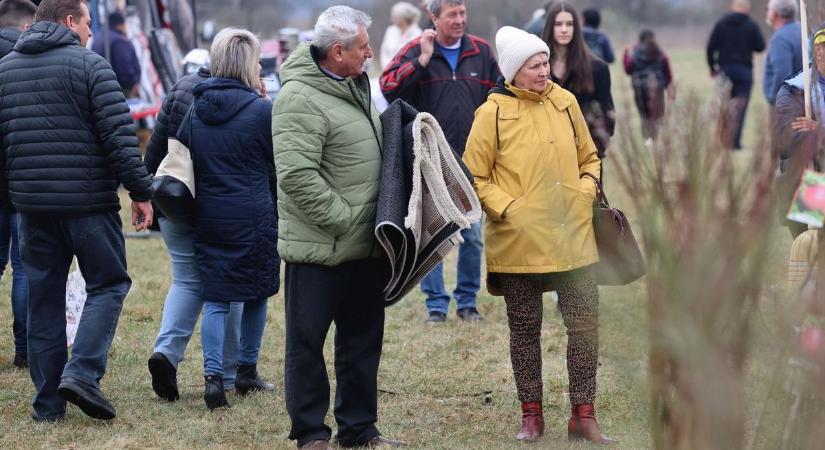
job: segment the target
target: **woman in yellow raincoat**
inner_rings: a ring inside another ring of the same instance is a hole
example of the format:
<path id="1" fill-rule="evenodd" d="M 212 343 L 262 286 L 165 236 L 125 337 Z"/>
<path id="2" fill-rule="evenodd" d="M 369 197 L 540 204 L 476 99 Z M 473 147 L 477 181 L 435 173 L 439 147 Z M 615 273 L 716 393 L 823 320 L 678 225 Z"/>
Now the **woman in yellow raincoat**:
<path id="1" fill-rule="evenodd" d="M 574 96 L 549 80 L 549 47 L 539 38 L 512 27 L 503 27 L 496 35 L 499 64 L 504 79 L 477 111 L 463 158 L 474 177 L 474 184 L 487 216 L 485 234 L 488 286 L 492 293 L 504 293 L 508 316 L 511 358 L 519 398 L 522 403 L 522 428 L 517 440 L 536 441 L 543 433 L 541 356 L 542 292 L 555 289 L 568 335 L 567 361 L 572 412 L 568 425 L 568 438 L 606 443 L 610 440 L 601 435 L 594 413 L 598 348 L 598 291 L 590 268 L 598 259 L 592 220 L 592 210 L 597 194 L 596 180 L 601 164 L 581 111 Z"/>

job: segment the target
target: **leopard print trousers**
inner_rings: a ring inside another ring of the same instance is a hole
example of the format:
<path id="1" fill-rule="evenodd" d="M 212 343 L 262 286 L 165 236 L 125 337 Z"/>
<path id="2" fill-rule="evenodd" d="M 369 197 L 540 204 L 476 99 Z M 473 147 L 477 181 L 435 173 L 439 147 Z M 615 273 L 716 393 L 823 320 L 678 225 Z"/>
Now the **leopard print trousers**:
<path id="1" fill-rule="evenodd" d="M 567 356 L 570 400 L 572 405 L 593 404 L 595 400 L 599 342 L 598 327 L 598 290 L 590 270 L 578 270 L 553 275 L 553 285 L 559 296 L 559 307 L 568 334 Z M 541 285 L 525 275 L 499 274 L 505 299 L 510 333 L 510 352 L 519 400 L 523 402 L 541 402 L 543 395 L 542 368 L 542 356 L 540 342 L 543 310 Z"/>

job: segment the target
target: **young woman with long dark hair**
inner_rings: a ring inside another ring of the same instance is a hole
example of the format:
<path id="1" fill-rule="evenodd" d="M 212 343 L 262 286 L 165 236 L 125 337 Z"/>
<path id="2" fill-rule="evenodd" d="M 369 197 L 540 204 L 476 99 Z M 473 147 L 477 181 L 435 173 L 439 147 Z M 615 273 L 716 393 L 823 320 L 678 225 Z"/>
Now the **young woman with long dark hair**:
<path id="1" fill-rule="evenodd" d="M 550 48 L 551 80 L 574 94 L 582 110 L 600 158 L 604 158 L 611 137 L 615 128 L 615 110 L 611 90 L 610 72 L 607 64 L 592 54 L 583 38 L 581 27 L 580 17 L 571 3 L 565 0 L 558 0 L 548 8 L 547 19 L 542 37 Z"/>

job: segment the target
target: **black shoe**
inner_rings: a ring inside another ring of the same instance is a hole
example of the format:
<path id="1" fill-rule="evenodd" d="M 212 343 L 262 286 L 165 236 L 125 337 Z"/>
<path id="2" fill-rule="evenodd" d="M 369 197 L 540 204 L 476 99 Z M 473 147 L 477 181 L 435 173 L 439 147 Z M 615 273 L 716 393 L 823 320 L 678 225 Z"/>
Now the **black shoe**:
<path id="1" fill-rule="evenodd" d="M 14 357 L 13 364 L 16 367 L 22 369 L 28 368 L 28 364 L 27 353 L 16 353 Z"/>
<path id="2" fill-rule="evenodd" d="M 256 363 L 251 365 L 238 365 L 235 383 L 235 388 L 239 395 L 245 395 L 251 391 L 271 391 L 275 389 L 275 385 L 266 382 L 258 375 Z"/>
<path id="3" fill-rule="evenodd" d="M 205 381 L 205 385 L 204 400 L 209 410 L 213 410 L 217 408 L 226 407 L 230 406 L 226 397 L 222 377 L 218 375 L 207 375 L 204 377 Z"/>
<path id="4" fill-rule="evenodd" d="M 439 312 L 429 312 L 428 319 L 424 322 L 430 324 L 442 323 L 446 322 L 447 316 L 445 313 Z"/>
<path id="5" fill-rule="evenodd" d="M 65 400 L 76 405 L 87 415 L 92 418 L 100 420 L 112 420 L 117 416 L 114 408 L 99 389 L 93 387 L 85 386 L 70 380 L 65 380 L 60 383 L 57 391 L 60 396 Z"/>
<path id="6" fill-rule="evenodd" d="M 484 319 L 475 307 L 469 307 L 467 308 L 461 308 L 456 311 L 458 317 L 463 321 L 470 322 L 483 321 Z"/>
<path id="7" fill-rule="evenodd" d="M 177 385 L 176 376 L 176 369 L 164 354 L 159 352 L 154 352 L 148 360 L 148 368 L 152 378 L 152 386 L 155 393 L 161 398 L 171 402 L 178 400 L 180 397 Z"/>

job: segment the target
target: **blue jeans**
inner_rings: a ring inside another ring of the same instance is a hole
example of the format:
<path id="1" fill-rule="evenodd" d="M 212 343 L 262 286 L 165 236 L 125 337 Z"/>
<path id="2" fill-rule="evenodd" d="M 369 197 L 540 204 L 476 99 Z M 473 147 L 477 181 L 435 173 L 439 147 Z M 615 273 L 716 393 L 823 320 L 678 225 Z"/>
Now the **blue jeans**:
<path id="1" fill-rule="evenodd" d="M 231 307 L 229 302 L 215 301 L 205 301 L 204 314 L 201 327 L 201 336 L 204 359 L 204 375 L 218 375 L 223 376 L 223 360 L 226 317 Z M 238 365 L 248 365 L 257 364 L 259 352 L 266 321 L 267 299 L 263 298 L 257 301 L 244 302 L 241 324 L 240 350 L 238 360 Z"/>
<path id="2" fill-rule="evenodd" d="M 13 330 L 15 353 L 27 353 L 26 320 L 26 313 L 28 297 L 28 285 L 21 259 L 18 239 L 19 235 L 19 214 L 0 210 L 0 276 L 4 273 L 7 262 L 11 261 L 12 271 L 11 303 L 13 318 Z"/>
<path id="3" fill-rule="evenodd" d="M 172 282 L 164 304 L 162 320 L 153 351 L 163 353 L 176 369 L 184 356 L 185 350 L 192 335 L 203 306 L 200 290 L 200 277 L 195 259 L 194 242 L 194 229 L 192 225 L 160 217 L 159 221 L 161 232 L 170 255 L 172 267 Z M 224 372 L 224 388 L 229 389 L 234 387 L 238 354 L 243 303 L 233 303 L 226 318 L 225 337 L 223 350 Z"/>
<path id="4" fill-rule="evenodd" d="M 458 309 L 476 307 L 476 297 L 480 288 L 481 262 L 483 247 L 480 222 L 476 222 L 468 229 L 460 231 L 464 241 L 459 248 L 457 267 L 457 285 L 453 293 Z M 426 305 L 429 312 L 440 312 L 446 314 L 449 307 L 450 297 L 445 288 L 443 272 L 443 264 L 439 263 L 421 282 L 421 291 L 427 295 Z"/>
<path id="5" fill-rule="evenodd" d="M 107 358 L 124 300 L 131 286 L 131 279 L 128 275 L 122 226 L 118 212 L 103 212 L 80 216 L 57 216 L 20 214 L 20 248 L 24 268 L 28 278 L 29 297 L 27 313 L 29 372 L 36 390 L 33 402 L 34 414 L 40 418 L 51 419 L 62 417 L 65 413 L 66 403 L 56 392 L 61 380 L 69 380 L 99 389 L 99 381 L 105 375 Z M 77 257 L 79 268 L 85 279 L 87 296 L 70 357 L 66 347 L 66 283 L 73 256 Z"/>

